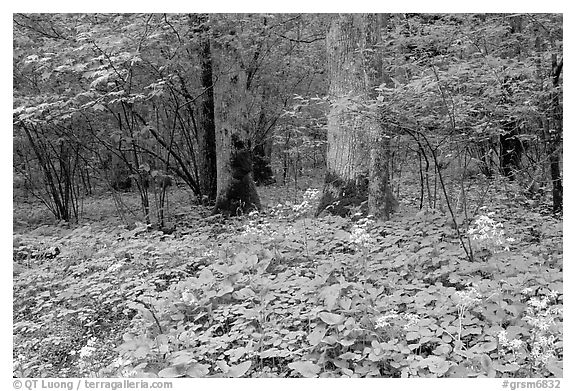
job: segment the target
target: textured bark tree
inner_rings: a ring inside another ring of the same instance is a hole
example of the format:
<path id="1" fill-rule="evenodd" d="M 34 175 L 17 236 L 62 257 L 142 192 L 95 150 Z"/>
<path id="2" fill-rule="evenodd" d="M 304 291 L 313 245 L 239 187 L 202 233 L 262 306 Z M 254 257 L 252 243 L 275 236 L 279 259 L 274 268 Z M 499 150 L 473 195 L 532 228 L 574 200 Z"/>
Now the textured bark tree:
<path id="1" fill-rule="evenodd" d="M 212 71 L 212 57 L 210 43 L 210 31 L 208 25 L 208 16 L 204 14 L 196 14 L 190 16 L 191 23 L 196 31 L 198 40 L 198 58 L 200 65 L 200 85 L 204 92 L 199 98 L 198 103 L 198 109 L 196 117 L 197 135 L 197 139 L 199 152 L 198 157 L 198 178 L 199 186 L 202 196 L 205 196 L 212 201 L 216 200 L 217 184 L 216 151 L 215 120 L 214 107 L 214 97 Z"/>
<path id="2" fill-rule="evenodd" d="M 370 203 L 370 212 L 381 218 L 388 218 L 390 214 L 385 212 L 392 209 L 388 204 L 393 200 L 388 184 L 387 143 L 375 113 L 368 115 L 364 112 L 364 105 L 370 96 L 369 91 L 376 79 L 380 77 L 382 71 L 373 68 L 375 63 L 365 54 L 372 50 L 379 32 L 379 21 L 374 15 L 343 14 L 333 18 L 326 38 L 329 80 L 330 80 L 329 97 L 332 105 L 328 115 L 327 154 L 327 170 L 323 192 L 317 210 L 317 215 L 324 211 L 343 216 L 349 213 L 352 208 L 359 206 L 367 211 Z"/>
<path id="3" fill-rule="evenodd" d="M 392 193 L 389 181 L 390 177 L 390 138 L 386 131 L 386 124 L 380 121 L 370 121 L 370 153 L 369 176 L 368 213 L 379 219 L 388 220 L 393 212 L 397 210 L 398 204 Z M 376 99 L 376 87 L 384 82 L 385 78 L 387 83 L 391 81 L 384 71 L 382 61 L 381 31 L 388 22 L 388 16 L 384 14 L 370 14 L 366 16 L 364 48 L 363 53 L 365 53 L 364 65 L 368 90 L 368 98 Z"/>
<path id="4" fill-rule="evenodd" d="M 213 212 L 229 215 L 236 215 L 246 213 L 261 207 L 253 177 L 252 158 L 249 138 L 248 115 L 247 103 L 248 99 L 249 73 L 236 56 L 238 55 L 214 39 L 212 49 L 214 70 L 218 77 L 214 85 L 217 162 L 217 191 L 216 204 Z"/>

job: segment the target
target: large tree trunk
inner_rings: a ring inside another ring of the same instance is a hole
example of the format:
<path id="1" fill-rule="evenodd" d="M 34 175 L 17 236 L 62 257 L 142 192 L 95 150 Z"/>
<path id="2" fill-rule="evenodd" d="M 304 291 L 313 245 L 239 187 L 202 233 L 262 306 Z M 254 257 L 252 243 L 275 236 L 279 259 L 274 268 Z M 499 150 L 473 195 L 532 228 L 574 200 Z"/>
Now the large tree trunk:
<path id="1" fill-rule="evenodd" d="M 253 177 L 252 160 L 249 136 L 247 103 L 248 97 L 248 79 L 246 70 L 242 67 L 242 62 L 225 48 L 217 45 L 217 41 L 213 41 L 213 66 L 218 77 L 214 86 L 215 92 L 215 110 L 217 161 L 217 195 L 214 213 L 222 213 L 228 215 L 236 215 L 246 213 L 261 207 Z"/>
<path id="2" fill-rule="evenodd" d="M 199 186 L 202 196 L 206 196 L 210 201 L 214 201 L 216 197 L 217 186 L 216 147 L 213 82 L 212 75 L 212 58 L 210 44 L 210 33 L 207 25 L 208 19 L 208 15 L 197 15 L 191 16 L 191 22 L 197 27 L 199 36 L 198 57 L 200 64 L 201 71 L 200 84 L 204 91 L 199 98 L 198 105 L 198 110 L 196 118 L 197 122 L 197 139 L 199 152 L 198 161 L 198 172 Z"/>
<path id="3" fill-rule="evenodd" d="M 387 141 L 383 136 L 375 114 L 369 115 L 362 113 L 364 104 L 370 96 L 369 91 L 377 75 L 381 75 L 381 70 L 371 69 L 375 64 L 366 55 L 366 49 L 373 50 L 373 45 L 376 41 L 375 34 L 379 34 L 378 19 L 373 16 L 354 14 L 343 14 L 333 18 L 327 37 L 327 53 L 330 84 L 329 97 L 332 105 L 328 117 L 328 131 L 327 170 L 323 192 L 316 214 L 325 211 L 345 217 L 353 209 L 359 207 L 367 211 L 369 195 L 371 193 L 371 208 L 379 217 L 387 218 L 390 214 L 380 213 L 385 208 L 391 194 L 388 184 Z M 369 178 L 373 181 L 369 187 Z"/>

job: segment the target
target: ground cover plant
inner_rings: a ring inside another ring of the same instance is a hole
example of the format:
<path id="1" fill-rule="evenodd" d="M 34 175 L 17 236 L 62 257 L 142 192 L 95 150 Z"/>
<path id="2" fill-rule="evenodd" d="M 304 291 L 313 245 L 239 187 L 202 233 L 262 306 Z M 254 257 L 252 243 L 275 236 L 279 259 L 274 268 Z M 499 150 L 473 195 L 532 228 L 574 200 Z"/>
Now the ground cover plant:
<path id="1" fill-rule="evenodd" d="M 17 377 L 559 377 L 563 374 L 563 25 L 563 14 L 427 14 L 423 13 L 257 14 L 112 14 L 15 14 L 13 20 L 13 374 Z"/>
<path id="2" fill-rule="evenodd" d="M 311 218 L 311 209 L 318 190 L 301 191 L 286 201 L 284 187 L 267 190 L 268 208 L 232 219 L 209 215 L 210 210 L 201 206 L 189 207 L 173 233 L 166 234 L 140 223 L 126 227 L 112 217 L 75 226 L 17 228 L 14 237 L 14 375 L 26 377 L 64 376 L 213 377 L 534 377 L 562 376 L 562 220 L 513 200 L 479 210 L 467 233 L 478 256 L 471 262 L 460 246 L 451 218 L 441 211 L 411 209 L 406 200 L 402 214 L 387 222 L 376 222 L 360 214 L 347 218 L 330 216 Z M 98 212 L 103 212 L 102 200 L 95 201 Z"/>

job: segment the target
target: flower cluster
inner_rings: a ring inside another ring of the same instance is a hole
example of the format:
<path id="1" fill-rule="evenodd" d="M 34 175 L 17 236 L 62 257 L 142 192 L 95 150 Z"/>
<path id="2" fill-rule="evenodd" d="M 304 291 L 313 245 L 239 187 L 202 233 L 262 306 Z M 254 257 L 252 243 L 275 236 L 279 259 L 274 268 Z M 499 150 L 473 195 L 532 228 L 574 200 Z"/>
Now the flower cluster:
<path id="1" fill-rule="evenodd" d="M 298 215 L 303 215 L 309 212 L 314 208 L 316 200 L 320 197 L 320 190 L 311 188 L 308 188 L 305 192 L 303 196 L 303 201 L 299 204 L 292 205 L 293 211 Z"/>
<path id="2" fill-rule="evenodd" d="M 536 365 L 545 365 L 550 358 L 554 356 L 555 344 L 557 338 L 554 333 L 552 327 L 556 325 L 556 319 L 562 315 L 562 309 L 550 305 L 552 300 L 556 300 L 559 294 L 557 291 L 552 290 L 547 294 L 540 297 L 532 297 L 527 301 L 526 314 L 523 319 L 531 326 L 533 327 L 532 334 L 533 343 L 530 355 Z"/>
<path id="3" fill-rule="evenodd" d="M 505 235 L 502 223 L 497 222 L 489 216 L 494 216 L 494 212 L 491 212 L 480 216 L 475 220 L 473 225 L 467 232 L 470 238 L 477 249 L 482 249 L 489 250 L 493 252 L 498 252 L 502 250 L 508 251 L 508 243 L 514 242 L 514 238 L 505 238 Z"/>
<path id="4" fill-rule="evenodd" d="M 97 349 L 96 345 L 97 341 L 96 337 L 92 337 L 87 341 L 87 345 L 82 347 L 79 352 L 72 350 L 69 355 L 76 355 L 78 352 L 79 358 L 76 364 L 77 368 L 84 373 L 89 373 L 91 366 L 91 358 Z"/>
<path id="5" fill-rule="evenodd" d="M 515 363 L 517 359 L 517 357 L 519 350 L 523 344 L 521 340 L 516 338 L 509 341 L 507 334 L 505 330 L 501 330 L 497 335 L 499 344 L 502 349 L 509 351 L 512 355 L 512 362 Z"/>
<path id="6" fill-rule="evenodd" d="M 310 188 L 304 192 L 302 201 L 299 203 L 293 203 L 289 201 L 272 206 L 268 210 L 269 215 L 281 219 L 286 219 L 290 220 L 296 218 L 305 216 L 315 208 L 321 193 L 321 190 Z"/>
<path id="7" fill-rule="evenodd" d="M 413 314 L 407 313 L 405 314 L 404 315 L 404 319 L 408 322 L 404 325 L 404 329 L 406 329 L 417 324 L 417 323 L 420 319 L 420 318 L 417 314 Z"/>
<path id="8" fill-rule="evenodd" d="M 262 236 L 270 236 L 270 230 L 269 223 L 264 222 L 260 217 L 259 211 L 253 211 L 248 214 L 249 219 L 247 223 L 244 227 L 243 236 L 251 235 Z"/>
<path id="9" fill-rule="evenodd" d="M 524 318 L 528 324 L 536 328 L 541 333 L 548 331 L 553 324 L 554 326 L 556 316 L 561 314 L 562 310 L 555 307 L 550 307 L 550 301 L 558 296 L 558 292 L 553 290 L 546 295 L 540 298 L 535 297 L 531 297 L 528 301 L 526 309 L 526 315 Z"/>
<path id="10" fill-rule="evenodd" d="M 96 346 L 95 348 L 96 342 L 96 337 L 92 337 L 87 341 L 87 345 L 81 348 L 79 355 L 81 359 L 89 358 L 96 350 Z"/>
<path id="11" fill-rule="evenodd" d="M 188 289 L 185 289 L 185 290 L 181 292 L 181 300 L 186 304 L 192 306 L 196 305 L 198 302 L 198 300 L 192 291 Z"/>
<path id="12" fill-rule="evenodd" d="M 363 247 L 367 246 L 373 243 L 374 239 L 370 235 L 368 231 L 372 225 L 373 225 L 374 221 L 368 218 L 363 218 L 359 220 L 355 224 L 351 229 L 350 242 L 354 243 L 356 246 Z"/>
<path id="13" fill-rule="evenodd" d="M 386 314 L 379 316 L 376 320 L 376 329 L 382 329 L 387 327 L 390 326 L 390 322 L 389 322 L 391 319 L 395 319 L 399 316 L 396 310 L 391 310 L 386 313 Z"/>
<path id="14" fill-rule="evenodd" d="M 115 263 L 108 267 L 107 272 L 112 273 L 118 270 L 123 267 L 125 263 L 121 261 L 116 263 Z"/>
<path id="15" fill-rule="evenodd" d="M 376 326 L 375 324 L 376 329 L 383 329 L 391 326 L 391 320 L 396 319 L 402 319 L 406 322 L 403 326 L 403 329 L 406 330 L 410 327 L 415 325 L 420 319 L 418 315 L 409 313 L 405 313 L 401 315 L 398 314 L 396 310 L 392 309 L 387 312 L 387 313 L 376 318 Z"/>
<path id="16" fill-rule="evenodd" d="M 505 330 L 501 330 L 498 334 L 498 340 L 501 346 L 502 346 L 511 350 L 516 351 L 522 346 L 523 342 L 519 339 L 515 338 L 516 339 L 510 340 L 508 339 L 507 334 Z"/>
<path id="17" fill-rule="evenodd" d="M 533 344 L 532 348 L 531 355 L 536 365 L 545 365 L 550 358 L 554 356 L 554 345 L 556 338 L 552 335 L 547 337 L 543 335 L 539 335 Z"/>
<path id="18" fill-rule="evenodd" d="M 469 308 L 470 308 L 481 302 L 481 296 L 475 287 L 469 287 L 464 291 L 460 291 L 456 292 L 458 309 L 462 312 Z"/>

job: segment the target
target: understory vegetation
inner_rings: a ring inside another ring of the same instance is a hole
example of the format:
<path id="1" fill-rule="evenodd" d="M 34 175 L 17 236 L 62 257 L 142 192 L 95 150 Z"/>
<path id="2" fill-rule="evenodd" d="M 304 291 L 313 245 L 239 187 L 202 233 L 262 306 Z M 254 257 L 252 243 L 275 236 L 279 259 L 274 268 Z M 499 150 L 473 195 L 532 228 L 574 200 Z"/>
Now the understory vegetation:
<path id="1" fill-rule="evenodd" d="M 287 191 L 285 186 L 259 189 L 266 206 L 261 212 L 231 219 L 211 215 L 208 207 L 191 205 L 186 191 L 176 189 L 170 194 L 176 228 L 168 234 L 136 222 L 127 226 L 114 216 L 114 206 L 109 197 L 93 197 L 84 202 L 86 222 L 78 225 L 39 225 L 31 204 L 14 203 L 14 375 L 20 377 L 157 377 L 417 377 L 562 377 L 563 348 L 562 221 L 549 213 L 545 204 L 528 200 L 516 192 L 493 183 L 488 190 L 484 204 L 470 221 L 457 220 L 463 237 L 474 253 L 473 262 L 464 252 L 450 216 L 439 209 L 416 209 L 417 199 L 402 198 L 400 210 L 389 222 L 377 222 L 358 213 L 349 218 L 330 216 L 312 218 L 313 207 L 319 191 Z"/>

